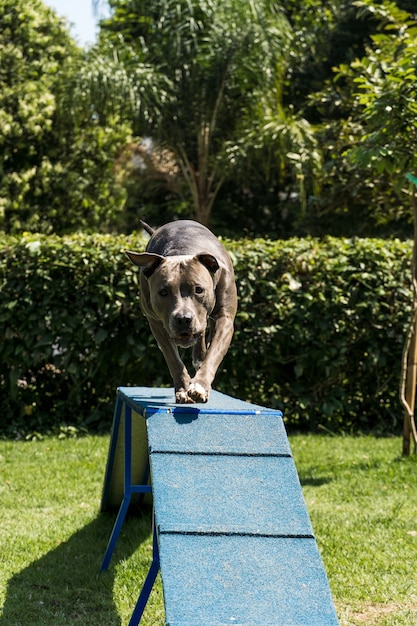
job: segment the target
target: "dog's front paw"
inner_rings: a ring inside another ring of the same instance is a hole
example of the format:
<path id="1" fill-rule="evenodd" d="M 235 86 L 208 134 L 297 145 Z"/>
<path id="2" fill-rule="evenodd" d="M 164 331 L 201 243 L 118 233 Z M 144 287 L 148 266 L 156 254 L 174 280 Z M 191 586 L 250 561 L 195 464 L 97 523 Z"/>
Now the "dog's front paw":
<path id="1" fill-rule="evenodd" d="M 205 388 L 201 384 L 196 382 L 192 382 L 188 388 L 187 393 L 192 402 L 200 403 L 204 403 L 208 402 L 210 390 Z"/>
<path id="2" fill-rule="evenodd" d="M 183 389 L 176 390 L 175 395 L 177 404 L 192 403 L 195 401 L 191 398 L 186 390 L 182 388 Z"/>

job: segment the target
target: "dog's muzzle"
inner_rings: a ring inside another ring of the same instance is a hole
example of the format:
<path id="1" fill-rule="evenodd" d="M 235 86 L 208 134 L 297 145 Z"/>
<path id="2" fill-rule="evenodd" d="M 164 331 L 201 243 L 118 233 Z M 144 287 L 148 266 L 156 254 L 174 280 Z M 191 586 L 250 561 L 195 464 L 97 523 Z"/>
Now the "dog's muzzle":
<path id="1" fill-rule="evenodd" d="M 177 345 L 183 348 L 188 348 L 195 344 L 197 342 L 198 338 L 199 335 L 187 334 L 183 333 L 183 334 L 177 336 L 173 338 L 176 344 Z"/>
<path id="2" fill-rule="evenodd" d="M 196 332 L 194 325 L 194 316 L 189 312 L 185 312 L 183 313 L 179 313 L 173 316 L 171 320 L 171 337 L 179 347 L 187 348 L 195 344 L 202 332 Z"/>

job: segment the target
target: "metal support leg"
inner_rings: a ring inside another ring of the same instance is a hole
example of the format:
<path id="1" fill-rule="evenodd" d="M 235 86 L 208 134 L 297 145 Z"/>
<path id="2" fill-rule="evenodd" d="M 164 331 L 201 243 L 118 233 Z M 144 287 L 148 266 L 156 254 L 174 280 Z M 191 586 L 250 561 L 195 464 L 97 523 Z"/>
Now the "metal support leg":
<path id="1" fill-rule="evenodd" d="M 155 521 L 155 516 L 153 519 L 153 553 L 152 562 L 148 573 L 144 583 L 136 605 L 134 609 L 133 613 L 129 622 L 129 626 L 138 626 L 142 617 L 144 611 L 160 567 L 159 552 Z"/>
<path id="2" fill-rule="evenodd" d="M 105 571 L 108 567 L 127 512 L 130 504 L 132 493 L 147 493 L 151 492 L 151 486 L 147 485 L 132 485 L 132 470 L 131 466 L 132 458 L 132 438 L 131 434 L 132 420 L 132 410 L 130 406 L 125 404 L 124 441 L 124 496 L 108 543 L 101 567 L 99 571 Z M 121 406 L 115 405 L 120 419 L 121 410 Z"/>
<path id="3" fill-rule="evenodd" d="M 114 463 L 115 458 L 120 425 L 123 406 L 123 402 L 119 395 L 117 395 L 114 413 L 112 430 L 110 442 L 111 442 L 106 470 L 104 485 L 101 508 L 102 512 L 106 509 L 112 473 L 113 473 Z"/>
<path id="4" fill-rule="evenodd" d="M 127 498 L 126 495 L 123 500 L 116 519 L 106 550 L 101 566 L 100 571 L 104 571 L 108 568 L 121 528 L 129 506 L 131 497 L 130 498 L 130 494 Z"/>

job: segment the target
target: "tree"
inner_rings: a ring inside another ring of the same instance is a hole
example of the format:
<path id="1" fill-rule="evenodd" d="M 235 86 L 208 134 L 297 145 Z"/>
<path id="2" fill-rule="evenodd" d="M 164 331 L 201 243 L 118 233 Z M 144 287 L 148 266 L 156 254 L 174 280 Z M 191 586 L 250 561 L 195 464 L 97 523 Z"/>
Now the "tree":
<path id="1" fill-rule="evenodd" d="M 75 77 L 86 62 L 84 52 L 78 48 L 70 36 L 66 24 L 38 0 L 1 0 L 0 8 L 0 227 L 9 232 L 36 231 L 62 233 L 81 229 L 104 230 L 113 224 L 115 215 L 120 212 L 123 201 L 123 192 L 116 184 L 113 172 L 115 155 L 126 140 L 129 130 L 115 117 L 103 124 L 84 105 L 83 93 L 77 92 Z"/>
<path id="2" fill-rule="evenodd" d="M 52 128 L 55 109 L 55 99 L 52 91 L 57 79 L 56 74 L 67 57 L 76 54 L 75 46 L 52 11 L 36 0 L 31 2 L 4 0 L 0 5 L 0 108 L 1 146 L 0 219 L 7 229 L 11 223 L 17 226 L 27 221 L 27 203 L 23 199 L 29 194 L 39 170 L 45 164 L 44 159 L 49 136 Z"/>
<path id="3" fill-rule="evenodd" d="M 126 101 L 134 102 L 135 128 L 138 136 L 151 138 L 157 151 L 166 150 L 173 154 L 181 175 L 183 193 L 191 199 L 195 218 L 208 225 L 212 216 L 213 205 L 224 182 L 252 154 L 259 155 L 260 142 L 268 135 L 270 153 L 283 150 L 283 143 L 276 133 L 267 133 L 268 127 L 260 121 L 267 115 L 273 115 L 285 124 L 287 118 L 283 116 L 282 91 L 291 34 L 291 30 L 282 10 L 276 2 L 264 0 L 254 3 L 247 0 L 158 0 L 152 3 L 127 0 L 113 0 L 109 3 L 113 13 L 111 19 L 101 22 L 102 54 L 106 51 L 112 67 L 113 91 L 117 99 L 125 86 Z M 110 72 L 105 76 L 97 71 L 91 75 L 92 88 L 98 82 L 109 84 Z M 113 71 L 115 56 L 124 70 Z M 298 139 L 304 140 L 306 134 L 299 134 Z M 271 152 L 271 141 L 275 142 Z"/>
<path id="4" fill-rule="evenodd" d="M 412 263 L 412 277 L 413 293 L 412 316 L 404 347 L 403 368 L 400 396 L 405 413 L 404 424 L 403 453 L 409 454 L 411 437 L 416 452 L 417 436 L 414 413 L 417 372 L 417 200 L 416 196 L 417 174 L 417 23 L 407 12 L 400 10 L 394 2 L 385 1 L 381 4 L 366 0 L 357 3 L 363 13 L 377 16 L 381 25 L 381 32 L 374 35 L 366 56 L 351 65 L 358 91 L 357 98 L 361 111 L 360 117 L 363 125 L 363 136 L 349 152 L 350 158 L 365 169 L 372 169 L 381 174 L 387 173 L 394 185 L 408 196 L 414 223 L 414 245 Z M 411 184 L 407 187 L 407 178 Z"/>

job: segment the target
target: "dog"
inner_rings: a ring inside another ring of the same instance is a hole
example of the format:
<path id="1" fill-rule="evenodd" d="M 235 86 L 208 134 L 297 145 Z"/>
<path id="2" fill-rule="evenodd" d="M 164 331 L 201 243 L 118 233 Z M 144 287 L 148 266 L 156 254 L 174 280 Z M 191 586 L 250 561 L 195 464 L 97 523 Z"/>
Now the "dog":
<path id="1" fill-rule="evenodd" d="M 141 268 L 140 276 L 141 308 L 148 320 L 152 332 L 163 354 L 174 383 L 176 403 L 204 403 L 208 401 L 212 384 L 218 368 L 229 348 L 234 330 L 234 321 L 237 309 L 237 292 L 232 262 L 224 247 L 209 229 L 197 222 L 190 220 L 180 220 L 166 224 L 155 231 L 146 224 L 141 223 L 151 236 L 144 253 L 126 251 L 132 263 Z M 178 347 L 192 348 L 192 362 L 196 371 L 192 379 L 180 356 Z"/>

